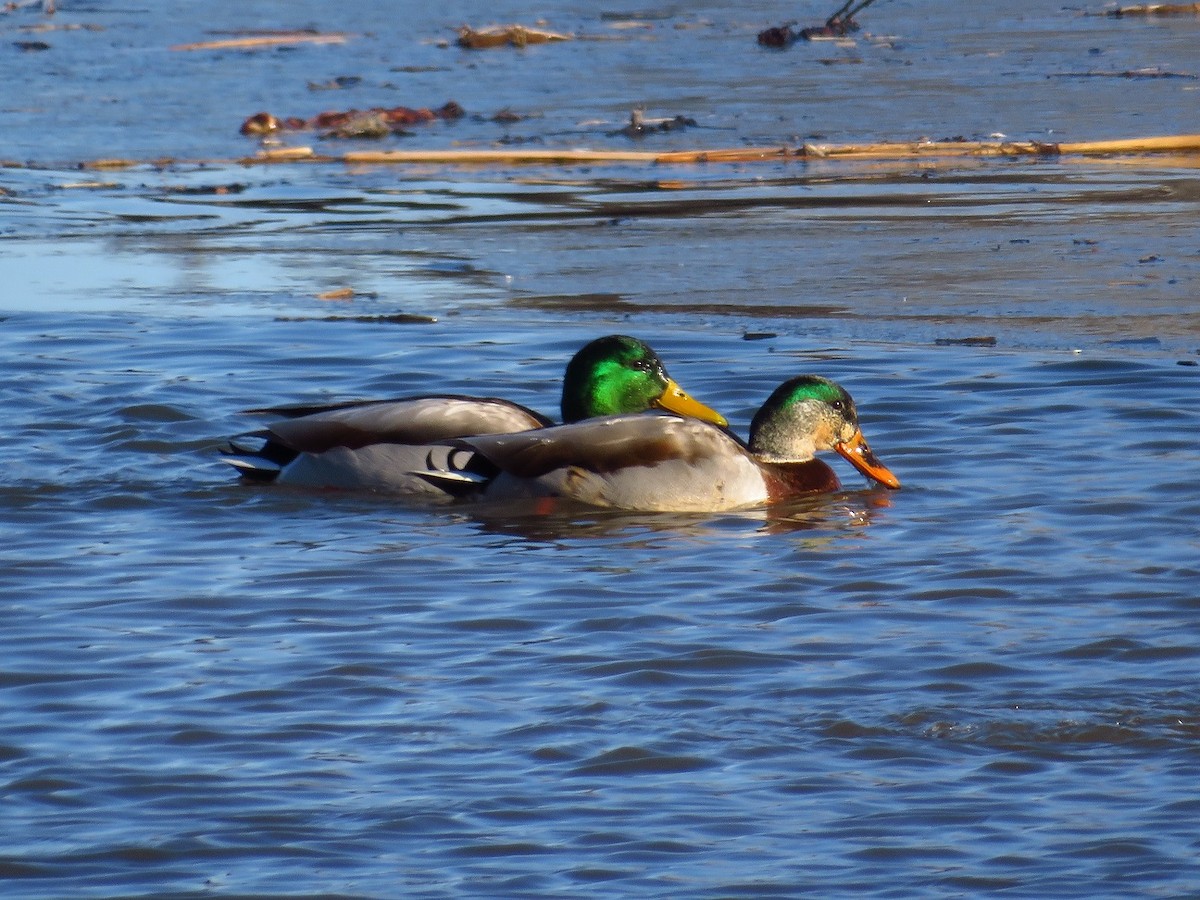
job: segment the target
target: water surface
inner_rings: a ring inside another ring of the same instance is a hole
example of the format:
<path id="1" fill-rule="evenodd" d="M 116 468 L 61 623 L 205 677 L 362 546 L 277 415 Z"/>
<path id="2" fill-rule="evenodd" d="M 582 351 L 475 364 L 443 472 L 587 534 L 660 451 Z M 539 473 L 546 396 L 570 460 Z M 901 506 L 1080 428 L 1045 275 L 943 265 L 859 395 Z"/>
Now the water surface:
<path id="1" fill-rule="evenodd" d="M 4 896 L 963 896 L 1182 896 L 1197 893 L 1197 630 L 1200 341 L 1196 169 L 1183 161 L 1036 160 L 846 166 L 833 163 L 521 170 L 212 164 L 256 149 L 235 131 L 243 114 L 407 101 L 538 112 L 519 129 L 548 143 L 627 146 L 608 134 L 634 102 L 700 119 L 704 130 L 662 136 L 653 147 L 782 142 L 820 132 L 832 140 L 1061 131 L 1079 140 L 1188 130 L 1193 80 L 1049 76 L 1077 70 L 1192 66 L 1196 21 L 1122 22 L 1032 3 L 982 12 L 896 1 L 870 7 L 871 40 L 767 53 L 752 38 L 782 12 L 717 4 L 646 10 L 638 29 L 619 29 L 590 6 L 564 6 L 547 24 L 610 39 L 484 55 L 436 45 L 463 21 L 520 19 L 525 9 L 466 5 L 451 18 L 406 5 L 214 4 L 202 25 L 157 11 L 61 5 L 57 18 L 106 28 L 48 33 L 49 51 L 0 54 L 25 96 L 3 102 L 7 157 L 35 165 L 0 169 L 0 423 L 0 727 Z M 440 391 L 497 393 L 554 413 L 564 361 L 587 339 L 616 331 L 648 339 L 689 392 L 723 410 L 741 433 L 774 385 L 801 371 L 831 376 L 853 392 L 870 443 L 905 484 L 899 493 L 871 490 L 835 457 L 846 490 L 773 510 L 709 516 L 414 506 L 383 497 L 239 485 L 213 451 L 255 405 Z M 182 57 L 166 48 L 216 29 L 307 25 L 367 35 L 347 46 Z M 388 145 L 491 144 L 504 130 L 471 118 Z M 73 164 L 107 155 L 180 162 L 95 173 Z M 306 81 L 361 74 L 359 94 L 309 92 Z M 41 18 L 26 11 L 0 23 L 14 41 Z M 317 299 L 340 286 L 356 291 L 350 302 Z"/>

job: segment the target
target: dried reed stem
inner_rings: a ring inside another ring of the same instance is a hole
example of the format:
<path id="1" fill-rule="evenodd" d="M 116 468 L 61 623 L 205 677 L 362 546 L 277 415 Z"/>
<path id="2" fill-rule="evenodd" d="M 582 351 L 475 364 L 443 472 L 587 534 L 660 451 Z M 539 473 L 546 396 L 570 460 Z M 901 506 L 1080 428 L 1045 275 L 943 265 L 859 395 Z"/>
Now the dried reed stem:
<path id="1" fill-rule="evenodd" d="M 300 43 L 333 44 L 345 43 L 348 37 L 344 34 L 336 33 L 321 34 L 308 32 L 292 32 L 276 34 L 224 39 L 194 43 L 174 45 L 170 49 L 176 51 L 187 51 L 225 49 L 251 49 Z"/>

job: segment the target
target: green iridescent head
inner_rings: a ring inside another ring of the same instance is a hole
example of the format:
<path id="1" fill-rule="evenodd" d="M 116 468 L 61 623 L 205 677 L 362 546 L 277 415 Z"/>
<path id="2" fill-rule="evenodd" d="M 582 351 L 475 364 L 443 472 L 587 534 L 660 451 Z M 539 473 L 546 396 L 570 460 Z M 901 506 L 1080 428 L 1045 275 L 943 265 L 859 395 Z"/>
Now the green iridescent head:
<path id="1" fill-rule="evenodd" d="M 687 395 L 668 374 L 662 361 L 648 345 L 638 339 L 621 335 L 613 335 L 594 340 L 581 349 L 568 364 L 564 378 L 561 410 L 564 423 L 592 417 L 642 412 L 653 409 L 663 409 L 723 425 L 727 424 L 723 416 Z"/>

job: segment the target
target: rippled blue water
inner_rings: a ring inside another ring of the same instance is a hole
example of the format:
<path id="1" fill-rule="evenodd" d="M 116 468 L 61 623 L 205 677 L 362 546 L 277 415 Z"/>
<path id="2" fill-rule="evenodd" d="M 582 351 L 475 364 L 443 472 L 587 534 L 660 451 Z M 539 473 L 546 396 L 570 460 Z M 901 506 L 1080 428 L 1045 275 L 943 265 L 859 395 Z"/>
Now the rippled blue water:
<path id="1" fill-rule="evenodd" d="M 83 174 L 64 165 L 0 169 L 0 629 L 0 879 L 4 896 L 231 896 L 1186 896 L 1198 893 L 1200 574 L 1196 170 L 1179 160 L 1126 165 L 1023 160 L 936 167 L 800 166 L 491 171 L 193 166 Z M 835 457 L 847 490 L 767 512 L 704 516 L 573 513 L 542 518 L 500 507 L 426 509 L 379 497 L 241 486 L 213 455 L 219 442 L 255 422 L 238 411 L 263 404 L 481 389 L 554 412 L 564 362 L 586 339 L 619 330 L 648 339 L 688 391 L 725 411 L 740 432 L 776 383 L 805 370 L 836 378 L 854 394 L 870 444 L 905 483 L 901 492 L 871 491 Z M 951 4 L 917 31 L 913 5 L 872 6 L 868 20 L 904 39 L 856 65 L 812 66 L 836 47 L 763 55 L 752 35 L 782 15 L 709 6 L 658 21 L 647 40 L 660 53 L 597 87 L 613 117 L 633 84 L 656 85 L 663 102 L 745 112 L 725 144 L 768 137 L 783 65 L 824 91 L 812 124 L 844 136 L 897 137 L 898 121 L 971 131 L 964 109 L 985 106 L 1034 130 L 1061 106 L 1075 129 L 1088 121 L 1074 101 L 1115 90 L 1108 81 L 1045 78 L 1060 65 L 1194 64 L 1170 55 L 1195 35 L 1195 22 L 1125 24 L 1024 4 L 966 30 Z M 139 103 L 152 121 L 183 104 L 182 80 L 157 83 L 72 66 L 68 40 L 156 46 L 205 36 L 198 25 L 60 4 L 61 15 L 100 21 L 110 30 L 55 35 L 27 84 L 69 94 L 91 70 L 114 100 L 45 153 L 28 103 L 5 106 L 15 156 L 82 159 L 113 134 L 115 154 L 244 152 L 208 104 L 185 135 L 113 124 Z M 232 60 L 289 76 L 284 89 L 246 77 L 237 103 L 296 103 L 319 58 L 327 76 L 384 67 L 385 32 L 372 51 L 294 51 Z M 1187 79 L 1123 80 L 1138 98 L 1083 138 L 1175 130 Z M 427 92 L 444 101 L 446 79 L 519 63 L 416 43 L 411 52 L 446 62 Z M 519 95 L 556 122 L 583 118 L 588 83 Z M 396 28 L 361 4 L 294 9 L 321 28 Z M 595 41 L 564 65 L 609 63 L 630 44 Z M 939 72 L 975 89 L 927 113 Z M 737 59 L 696 85 L 697 46 Z M 217 3 L 213 27 L 244 26 L 251 14 Z M 866 99 L 839 124 L 816 125 L 858 92 Z M 470 108 L 502 102 L 462 90 L 452 92 Z M 348 285 L 352 302 L 318 300 L 317 293 Z M 603 28 L 590 7 L 570 13 L 588 29 Z M 230 58 L 183 63 L 229 74 Z M 1021 84 L 1046 84 L 1023 109 Z M 439 33 L 423 12 L 411 30 Z"/>

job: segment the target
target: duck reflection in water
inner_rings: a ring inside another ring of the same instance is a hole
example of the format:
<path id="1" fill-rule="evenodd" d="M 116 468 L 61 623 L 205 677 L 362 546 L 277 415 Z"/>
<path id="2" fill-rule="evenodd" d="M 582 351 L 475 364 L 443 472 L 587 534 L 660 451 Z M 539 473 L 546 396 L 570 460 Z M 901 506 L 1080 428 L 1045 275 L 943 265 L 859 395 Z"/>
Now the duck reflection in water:
<path id="1" fill-rule="evenodd" d="M 460 518 L 482 534 L 507 536 L 540 543 L 559 543 L 580 540 L 623 538 L 632 542 L 651 541 L 661 535 L 710 538 L 729 531 L 745 536 L 748 524 L 758 523 L 754 530 L 767 536 L 803 533 L 820 542 L 837 541 L 877 524 L 892 506 L 891 492 L 878 488 L 865 491 L 849 491 L 812 495 L 775 505 L 718 513 L 671 513 L 602 509 L 558 497 L 545 497 L 500 503 L 468 504 L 455 509 Z"/>

